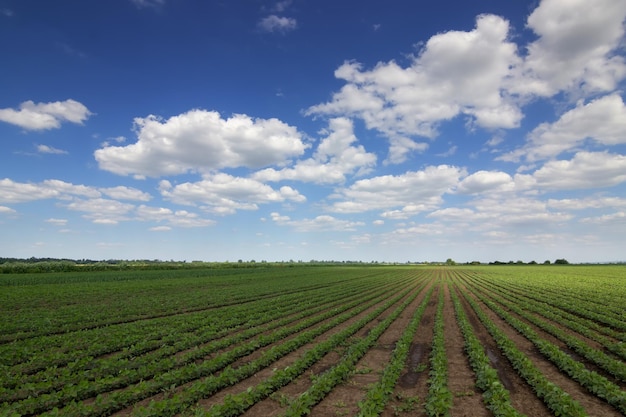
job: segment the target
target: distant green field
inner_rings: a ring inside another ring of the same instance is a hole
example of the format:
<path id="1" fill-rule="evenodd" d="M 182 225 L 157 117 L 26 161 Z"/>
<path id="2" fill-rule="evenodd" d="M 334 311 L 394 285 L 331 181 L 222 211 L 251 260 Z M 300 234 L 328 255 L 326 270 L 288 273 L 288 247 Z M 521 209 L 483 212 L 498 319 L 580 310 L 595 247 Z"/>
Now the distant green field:
<path id="1" fill-rule="evenodd" d="M 256 407 L 273 410 L 268 415 L 306 415 L 314 408 L 352 415 L 408 415 L 417 408 L 430 415 L 462 409 L 472 394 L 484 399 L 481 408 L 529 414 L 519 403 L 542 402 L 554 413 L 570 410 L 562 415 L 597 415 L 596 410 L 587 409 L 590 399 L 607 407 L 605 416 L 626 413 L 626 266 L 525 265 L 487 266 L 309 266 L 218 269 L 142 270 L 0 275 L 0 416 L 37 415 L 110 415 L 120 412 L 136 415 L 238 415 Z M 528 383 L 534 398 L 514 400 L 520 392 L 508 391 L 500 380 L 501 374 L 487 371 L 497 365 L 484 349 L 486 337 L 524 384 Z M 447 388 L 456 371 L 447 362 L 459 354 L 474 378 L 462 393 Z M 583 387 L 586 397 L 560 388 L 547 371 L 548 362 L 560 369 L 564 377 Z M 357 392 L 341 400 L 326 400 L 357 381 L 367 371 L 372 379 Z M 465 348 L 457 354 L 443 335 L 445 329 L 458 331 Z M 409 389 L 399 385 L 400 376 L 418 372 L 426 374 Z M 411 362 L 409 352 L 417 345 L 428 347 L 419 364 Z M 530 361 L 524 347 L 528 343 L 543 355 Z M 383 345 L 386 359 L 367 359 Z"/>

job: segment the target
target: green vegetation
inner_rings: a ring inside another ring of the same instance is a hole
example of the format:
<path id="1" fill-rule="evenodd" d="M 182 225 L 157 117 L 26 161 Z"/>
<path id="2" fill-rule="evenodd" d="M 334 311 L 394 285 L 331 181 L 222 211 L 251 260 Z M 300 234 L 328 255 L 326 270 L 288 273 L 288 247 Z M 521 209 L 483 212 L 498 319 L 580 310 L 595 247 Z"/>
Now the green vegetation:
<path id="1" fill-rule="evenodd" d="M 0 281 L 0 415 L 104 416 L 119 412 L 142 416 L 196 415 L 209 416 L 237 416 L 268 400 L 285 415 L 306 415 L 336 389 L 347 383 L 363 369 L 362 358 L 376 346 L 380 337 L 395 326 L 395 342 L 379 372 L 369 372 L 366 377 L 374 379 L 353 402 L 333 399 L 333 404 L 341 404 L 341 413 L 372 416 L 421 409 L 431 416 L 454 415 L 456 397 L 448 390 L 447 381 L 454 369 L 449 370 L 443 330 L 458 327 L 464 338 L 466 355 L 487 408 L 496 416 L 520 416 L 484 347 L 484 337 L 489 337 L 516 371 L 556 415 L 576 416 L 590 414 L 571 395 L 545 376 L 541 361 L 530 357 L 502 326 L 510 326 L 546 359 L 596 399 L 625 414 L 626 396 L 621 388 L 626 380 L 626 309 L 626 266 L 548 265 L 505 266 L 483 265 L 328 265 L 305 263 L 168 264 L 117 266 L 110 270 L 78 270 L 70 272 L 3 273 Z M 408 404 L 388 403 L 392 399 L 410 398 L 397 389 L 401 376 L 409 372 L 409 351 L 417 334 L 428 332 L 434 336 L 428 362 L 419 363 L 422 370 L 428 369 L 428 394 L 422 403 L 414 396 Z M 281 390 L 298 381 L 303 390 L 292 397 Z M 321 372 L 311 371 L 322 361 L 328 361 Z M 446 307 L 450 318 L 454 309 L 456 320 L 443 319 Z M 202 401 L 219 397 L 207 407 Z M 231 386 L 235 391 L 220 395 Z M 485 335 L 477 338 L 479 327 Z"/>

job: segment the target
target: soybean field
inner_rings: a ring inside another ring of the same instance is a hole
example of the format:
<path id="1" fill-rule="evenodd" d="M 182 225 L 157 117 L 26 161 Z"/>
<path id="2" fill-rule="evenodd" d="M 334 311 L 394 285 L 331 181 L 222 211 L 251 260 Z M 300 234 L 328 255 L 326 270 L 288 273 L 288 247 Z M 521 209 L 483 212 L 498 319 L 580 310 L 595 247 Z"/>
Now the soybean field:
<path id="1" fill-rule="evenodd" d="M 271 266 L 250 268 L 84 272 L 0 275 L 0 416 L 474 416 L 626 416 L 626 266 L 537 265 L 473 266 L 364 265 L 360 266 Z"/>

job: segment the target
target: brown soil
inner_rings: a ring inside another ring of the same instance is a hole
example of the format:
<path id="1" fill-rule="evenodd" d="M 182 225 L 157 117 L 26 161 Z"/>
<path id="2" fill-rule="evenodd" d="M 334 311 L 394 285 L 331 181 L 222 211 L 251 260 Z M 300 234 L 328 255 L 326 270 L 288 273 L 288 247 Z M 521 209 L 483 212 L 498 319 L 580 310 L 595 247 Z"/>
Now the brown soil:
<path id="1" fill-rule="evenodd" d="M 313 408 L 311 416 L 346 415 L 355 415 L 359 412 L 358 402 L 364 399 L 369 386 L 379 381 L 382 373 L 389 362 L 396 343 L 410 322 L 413 314 L 423 300 L 427 289 L 424 289 L 421 293 L 390 326 L 381 336 L 375 346 L 367 352 L 365 356 L 357 363 L 356 371 L 349 380 L 335 388 L 326 398 Z M 423 317 L 433 309 L 431 302 Z M 436 297 L 436 293 L 430 298 Z"/>

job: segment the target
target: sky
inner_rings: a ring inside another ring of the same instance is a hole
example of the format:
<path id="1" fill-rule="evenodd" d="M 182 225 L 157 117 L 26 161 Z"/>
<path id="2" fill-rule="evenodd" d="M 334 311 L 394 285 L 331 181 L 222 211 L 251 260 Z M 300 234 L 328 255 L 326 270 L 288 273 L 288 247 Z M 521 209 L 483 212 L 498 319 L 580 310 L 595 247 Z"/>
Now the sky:
<path id="1" fill-rule="evenodd" d="M 108 0 L 0 0 L 0 257 L 32 257 L 230 261 L 346 260 L 387 262 L 456 261 L 533 261 L 608 262 L 626 260 L 626 35 L 626 2 L 622 0 L 464 1 L 352 0 Z"/>

